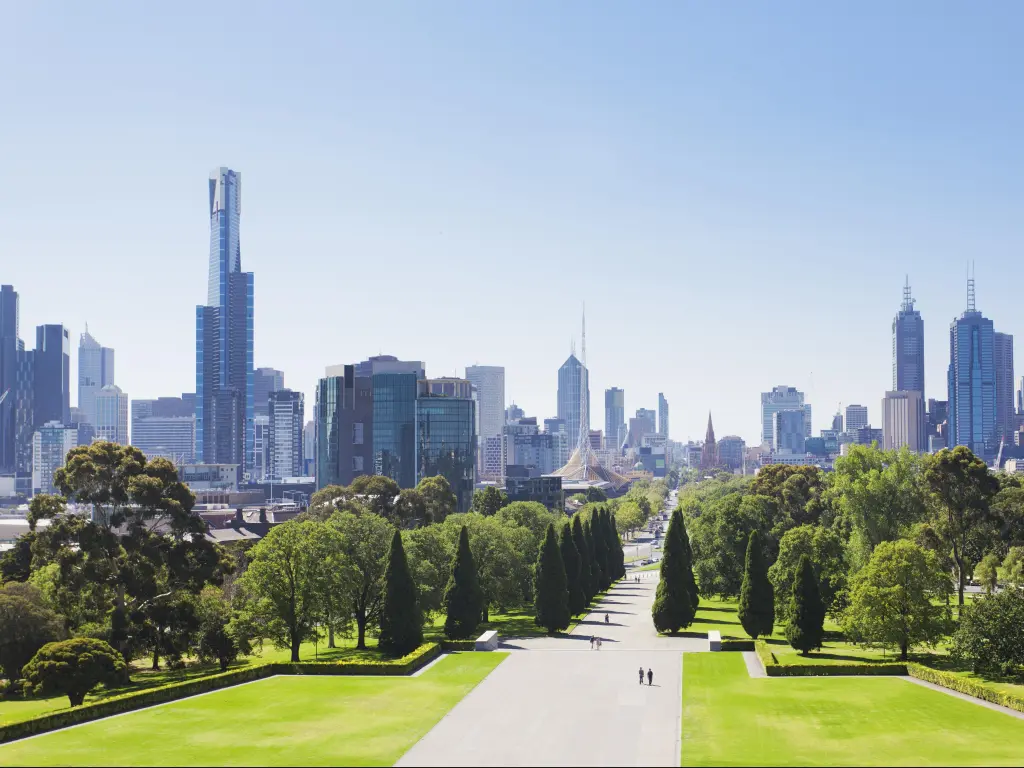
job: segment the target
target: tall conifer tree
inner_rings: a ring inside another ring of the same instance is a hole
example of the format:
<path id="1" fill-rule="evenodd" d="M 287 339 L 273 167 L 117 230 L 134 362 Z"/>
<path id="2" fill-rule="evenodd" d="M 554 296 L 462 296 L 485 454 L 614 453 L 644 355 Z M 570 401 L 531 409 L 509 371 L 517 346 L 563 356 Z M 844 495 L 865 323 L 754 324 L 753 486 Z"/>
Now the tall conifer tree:
<path id="1" fill-rule="evenodd" d="M 402 656 L 415 650 L 422 642 L 422 616 L 418 603 L 418 591 L 408 566 L 400 532 L 395 529 L 390 548 L 388 565 L 385 574 L 385 585 L 381 613 L 379 643 L 380 647 L 395 655 Z"/>
<path id="2" fill-rule="evenodd" d="M 675 633 L 691 624 L 695 613 L 687 587 L 687 576 L 688 566 L 683 539 L 685 535 L 681 512 L 677 509 L 673 512 L 666 536 L 660 570 L 660 577 L 652 610 L 652 617 L 656 630 L 663 633 Z"/>
<path id="3" fill-rule="evenodd" d="M 592 590 L 593 580 L 593 574 L 591 562 L 591 557 L 584 532 L 583 525 L 579 515 L 574 515 L 572 519 L 572 529 L 573 539 L 580 557 L 580 584 L 585 600 L 585 605 L 590 603 L 596 593 Z"/>
<path id="4" fill-rule="evenodd" d="M 570 614 L 577 615 L 584 610 L 586 603 L 581 583 L 581 558 L 574 541 L 569 521 L 564 520 L 560 531 L 559 544 L 566 575 Z"/>
<path id="5" fill-rule="evenodd" d="M 820 647 L 823 633 L 824 611 L 819 591 L 818 580 L 809 557 L 803 554 L 798 564 L 789 607 L 789 622 L 786 629 L 786 637 L 792 647 L 805 656 L 811 649 Z"/>
<path id="6" fill-rule="evenodd" d="M 453 557 L 450 576 L 444 597 L 444 603 L 446 611 L 445 634 L 451 639 L 468 639 L 473 637 L 483 614 L 484 600 L 479 581 L 477 569 L 470 549 L 467 526 L 462 526 L 456 551 Z"/>
<path id="7" fill-rule="evenodd" d="M 749 636 L 755 639 L 760 636 L 771 636 L 774 626 L 774 593 L 772 585 L 768 578 L 765 560 L 758 530 L 752 530 L 749 535 L 745 561 L 745 567 L 740 596 L 738 617 L 742 626 Z"/>
<path id="8" fill-rule="evenodd" d="M 535 574 L 535 623 L 552 633 L 566 629 L 570 625 L 569 600 L 565 570 L 553 524 L 549 524 L 539 551 Z"/>

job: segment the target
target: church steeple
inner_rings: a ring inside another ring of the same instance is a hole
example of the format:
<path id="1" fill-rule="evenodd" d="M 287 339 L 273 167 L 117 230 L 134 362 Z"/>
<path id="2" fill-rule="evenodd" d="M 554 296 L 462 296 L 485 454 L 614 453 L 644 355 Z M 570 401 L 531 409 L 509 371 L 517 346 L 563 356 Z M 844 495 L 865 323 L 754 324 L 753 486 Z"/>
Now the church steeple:
<path id="1" fill-rule="evenodd" d="M 714 432 L 711 413 L 709 412 L 708 424 L 704 444 L 702 448 L 700 466 L 702 470 L 712 469 L 718 466 L 717 445 Z"/>

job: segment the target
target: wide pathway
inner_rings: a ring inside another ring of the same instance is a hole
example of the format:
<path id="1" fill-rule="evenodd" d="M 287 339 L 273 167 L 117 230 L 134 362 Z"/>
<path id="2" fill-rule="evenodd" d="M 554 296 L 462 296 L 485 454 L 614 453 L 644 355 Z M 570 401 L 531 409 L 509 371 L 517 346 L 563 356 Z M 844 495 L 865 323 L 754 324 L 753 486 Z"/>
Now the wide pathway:
<path id="1" fill-rule="evenodd" d="M 400 766 L 559 765 L 599 766 L 606 765 L 678 766 L 680 761 L 682 652 L 708 649 L 706 639 L 658 637 L 649 616 L 658 574 L 646 571 L 640 584 L 625 581 L 614 587 L 573 632 L 561 638 L 510 639 L 501 646 L 511 655 L 464 699 L 396 764 Z M 654 686 L 638 685 L 638 668 L 654 668 Z M 590 650 L 590 636 L 602 638 L 602 650 Z"/>

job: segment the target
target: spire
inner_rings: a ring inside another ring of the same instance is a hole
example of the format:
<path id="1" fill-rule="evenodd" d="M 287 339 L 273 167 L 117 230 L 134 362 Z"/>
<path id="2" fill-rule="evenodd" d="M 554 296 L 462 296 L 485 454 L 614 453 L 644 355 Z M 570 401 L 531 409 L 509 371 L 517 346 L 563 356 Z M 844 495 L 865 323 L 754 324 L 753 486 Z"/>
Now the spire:
<path id="1" fill-rule="evenodd" d="M 976 312 L 975 288 L 974 269 L 974 265 L 972 261 L 970 271 L 967 282 L 967 312 Z"/>
<path id="2" fill-rule="evenodd" d="M 715 439 L 711 413 L 709 410 L 709 415 L 705 441 L 708 442 L 714 443 Z"/>
<path id="3" fill-rule="evenodd" d="M 903 300 L 901 310 L 905 312 L 913 311 L 914 307 L 914 301 L 911 294 L 911 288 L 909 282 L 909 275 L 907 275 L 903 291 Z"/>
<path id="4" fill-rule="evenodd" d="M 585 304 L 584 302 L 582 317 L 581 351 L 580 382 L 580 399 L 579 408 L 580 420 L 578 442 L 577 448 L 584 459 L 583 467 L 588 467 L 586 460 L 590 452 L 587 403 L 587 384 L 586 351 Z"/>

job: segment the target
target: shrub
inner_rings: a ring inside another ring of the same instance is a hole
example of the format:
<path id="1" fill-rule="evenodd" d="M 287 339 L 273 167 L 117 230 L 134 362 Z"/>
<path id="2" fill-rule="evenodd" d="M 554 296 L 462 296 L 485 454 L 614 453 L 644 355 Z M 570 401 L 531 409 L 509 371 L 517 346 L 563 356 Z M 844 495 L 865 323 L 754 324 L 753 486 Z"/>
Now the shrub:
<path id="1" fill-rule="evenodd" d="M 41 648 L 33 658 L 24 668 L 23 673 L 37 695 L 68 695 L 72 707 L 81 705 L 86 694 L 99 683 L 116 683 L 122 681 L 127 673 L 122 656 L 104 641 L 87 638 L 75 638 L 65 641 L 49 643 Z"/>
<path id="2" fill-rule="evenodd" d="M 1024 664 L 1024 594 L 1017 589 L 1011 588 L 975 601 L 961 610 L 961 622 L 953 637 L 951 655 L 956 659 L 969 662 L 974 672 L 984 672 L 1010 674 L 1020 665 Z"/>
<path id="3" fill-rule="evenodd" d="M 990 688 L 964 677 L 947 672 L 938 670 L 916 663 L 907 663 L 907 671 L 910 676 L 922 680 L 999 705 L 1013 709 L 1019 712 L 1024 712 L 1024 698 Z"/>

